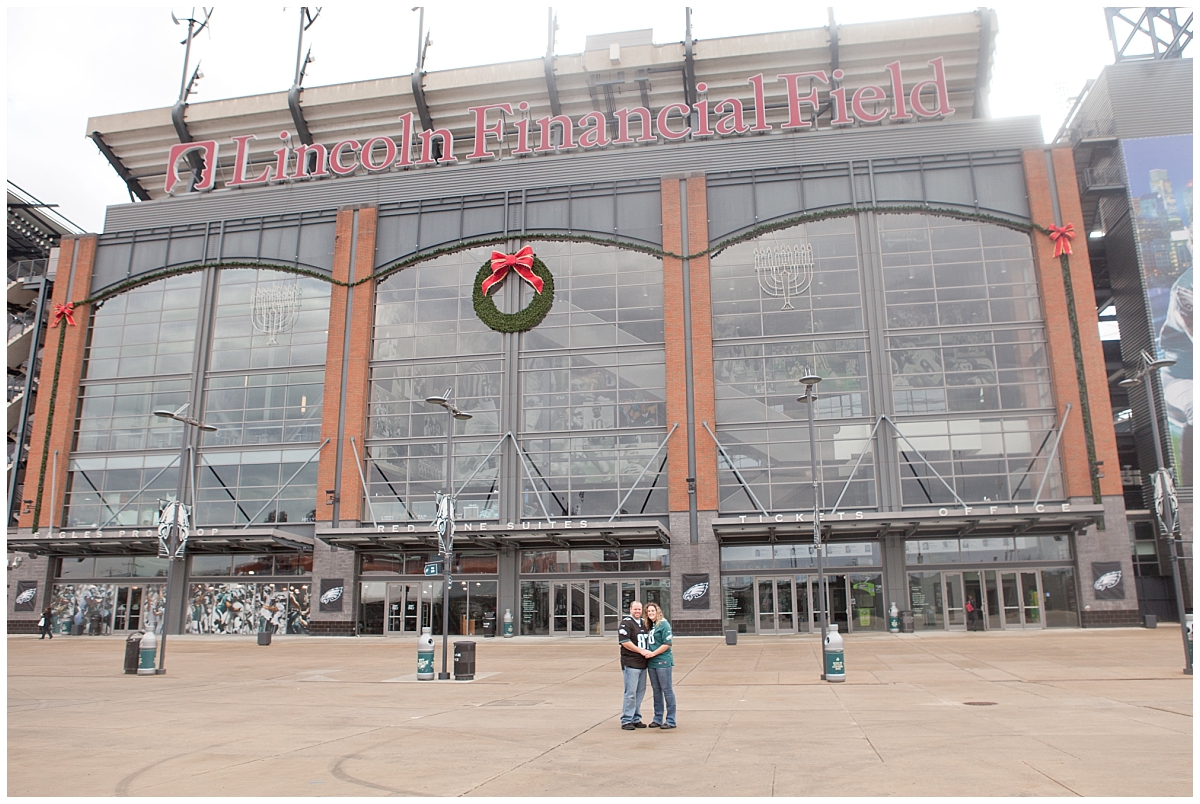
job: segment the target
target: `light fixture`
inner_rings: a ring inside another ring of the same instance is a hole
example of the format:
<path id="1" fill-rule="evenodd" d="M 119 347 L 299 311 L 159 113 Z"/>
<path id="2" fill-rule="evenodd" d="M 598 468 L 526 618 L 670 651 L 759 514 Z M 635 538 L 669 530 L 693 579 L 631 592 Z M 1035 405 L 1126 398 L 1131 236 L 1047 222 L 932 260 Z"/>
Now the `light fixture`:
<path id="1" fill-rule="evenodd" d="M 1089 235 L 1089 239 L 1101 239 L 1105 237 L 1106 233 L 1105 231 L 1097 229 L 1090 232 Z"/>

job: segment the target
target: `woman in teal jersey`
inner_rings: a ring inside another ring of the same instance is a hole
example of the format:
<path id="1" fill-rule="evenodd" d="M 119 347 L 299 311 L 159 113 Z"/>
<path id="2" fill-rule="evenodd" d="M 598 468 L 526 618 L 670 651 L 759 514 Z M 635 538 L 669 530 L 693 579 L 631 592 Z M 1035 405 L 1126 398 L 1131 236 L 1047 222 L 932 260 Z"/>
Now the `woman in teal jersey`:
<path id="1" fill-rule="evenodd" d="M 653 691 L 654 707 L 654 721 L 649 724 L 651 728 L 672 729 L 676 728 L 676 701 L 673 689 L 672 676 L 674 662 L 672 652 L 672 628 L 657 603 L 649 603 L 646 608 L 646 615 L 651 632 L 648 647 L 648 672 Z"/>

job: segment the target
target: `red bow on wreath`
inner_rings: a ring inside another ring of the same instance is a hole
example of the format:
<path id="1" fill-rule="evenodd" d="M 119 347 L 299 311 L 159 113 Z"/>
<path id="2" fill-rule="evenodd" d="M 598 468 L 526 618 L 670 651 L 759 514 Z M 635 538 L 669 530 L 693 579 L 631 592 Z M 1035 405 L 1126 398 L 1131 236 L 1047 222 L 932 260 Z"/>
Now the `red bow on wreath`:
<path id="1" fill-rule="evenodd" d="M 73 316 L 73 303 L 62 304 L 56 303 L 53 315 L 54 319 L 50 328 L 54 328 L 65 318 L 69 326 L 76 326 Z"/>
<path id="2" fill-rule="evenodd" d="M 526 246 L 515 254 L 507 254 L 497 251 L 492 251 L 491 262 L 492 274 L 481 283 L 481 291 L 486 295 L 491 287 L 503 280 L 510 270 L 515 270 L 517 274 L 530 283 L 538 295 L 543 291 L 543 280 L 533 272 L 534 255 L 532 247 Z"/>
<path id="3" fill-rule="evenodd" d="M 1050 233 L 1049 236 L 1054 242 L 1055 246 L 1054 257 L 1059 257 L 1064 254 L 1069 255 L 1073 254 L 1070 242 L 1075 236 L 1074 228 L 1072 223 L 1068 223 L 1061 227 L 1054 225 L 1049 226 Z"/>

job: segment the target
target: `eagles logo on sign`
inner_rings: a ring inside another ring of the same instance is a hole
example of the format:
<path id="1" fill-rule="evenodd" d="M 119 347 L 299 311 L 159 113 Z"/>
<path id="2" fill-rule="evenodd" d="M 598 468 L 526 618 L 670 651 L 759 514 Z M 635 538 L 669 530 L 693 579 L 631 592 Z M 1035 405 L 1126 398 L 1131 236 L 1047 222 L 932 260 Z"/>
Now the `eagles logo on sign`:
<path id="1" fill-rule="evenodd" d="M 320 612 L 343 612 L 343 602 L 345 591 L 345 582 L 343 578 L 323 578 L 320 582 L 320 586 L 318 598 Z"/>
<path id="2" fill-rule="evenodd" d="M 15 599 L 15 603 L 18 605 L 27 603 L 33 600 L 36 595 L 36 588 L 28 589 L 18 595 Z"/>
<path id="3" fill-rule="evenodd" d="M 690 610 L 708 610 L 710 606 L 710 576 L 706 574 L 683 574 L 681 578 L 682 594 L 682 608 Z"/>
<path id="4" fill-rule="evenodd" d="M 1123 600 L 1126 596 L 1123 584 L 1123 572 L 1120 562 L 1092 562 L 1093 578 L 1093 587 L 1095 599 L 1100 600 Z"/>

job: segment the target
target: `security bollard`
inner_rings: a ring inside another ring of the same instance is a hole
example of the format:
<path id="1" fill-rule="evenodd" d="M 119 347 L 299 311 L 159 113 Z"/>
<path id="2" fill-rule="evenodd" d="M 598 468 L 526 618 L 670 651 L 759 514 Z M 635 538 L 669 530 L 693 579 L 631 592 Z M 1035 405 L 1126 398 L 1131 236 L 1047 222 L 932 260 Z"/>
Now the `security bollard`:
<path id="1" fill-rule="evenodd" d="M 503 638 L 512 638 L 514 635 L 514 620 L 511 609 L 506 609 L 503 619 Z"/>
<path id="2" fill-rule="evenodd" d="M 900 613 L 895 603 L 892 602 L 889 610 L 888 629 L 889 633 L 900 633 Z"/>
<path id="3" fill-rule="evenodd" d="M 825 679 L 830 682 L 845 682 L 844 643 L 836 624 L 830 624 L 828 633 L 825 640 Z"/>
<path id="4" fill-rule="evenodd" d="M 1192 666 L 1194 662 L 1193 657 L 1193 614 L 1185 614 L 1184 618 L 1185 622 L 1184 625 L 1187 639 L 1188 665 Z"/>
<path id="5" fill-rule="evenodd" d="M 417 664 L 417 680 L 434 680 L 434 670 L 435 648 L 434 639 L 431 633 L 431 627 L 424 626 L 418 641 Z"/>
<path id="6" fill-rule="evenodd" d="M 155 675 L 156 671 L 155 664 L 157 644 L 157 640 L 155 634 L 151 631 L 147 631 L 140 640 L 139 655 L 139 663 L 137 674 L 142 675 Z"/>

